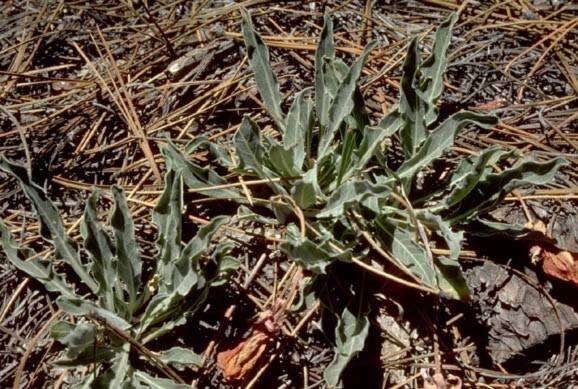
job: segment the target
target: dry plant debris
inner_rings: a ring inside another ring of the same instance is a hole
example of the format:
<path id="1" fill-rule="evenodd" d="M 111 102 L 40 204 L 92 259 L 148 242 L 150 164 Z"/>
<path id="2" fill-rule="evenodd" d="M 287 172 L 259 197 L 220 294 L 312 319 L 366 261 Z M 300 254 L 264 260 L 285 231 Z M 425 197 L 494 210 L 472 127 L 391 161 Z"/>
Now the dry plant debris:
<path id="1" fill-rule="evenodd" d="M 578 137 L 578 10 L 574 2 L 549 0 L 299 1 L 276 2 L 267 0 L 73 1 L 8 0 L 0 3 L 0 151 L 4 172 L 0 172 L 0 218 L 3 222 L 0 261 L 0 387 L 66 387 L 95 381 L 103 386 L 164 387 L 447 387 L 571 386 L 577 382 L 576 364 L 577 304 L 571 297 L 576 292 Z M 193 263 L 184 260 L 192 246 L 198 255 Z M 275 301 L 284 301 L 283 316 L 276 316 Z"/>

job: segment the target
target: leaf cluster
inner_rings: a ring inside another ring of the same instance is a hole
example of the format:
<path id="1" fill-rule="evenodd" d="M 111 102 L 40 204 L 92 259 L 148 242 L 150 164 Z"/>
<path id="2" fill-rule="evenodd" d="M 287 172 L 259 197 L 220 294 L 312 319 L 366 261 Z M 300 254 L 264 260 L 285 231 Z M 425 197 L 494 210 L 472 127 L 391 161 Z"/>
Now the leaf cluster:
<path id="1" fill-rule="evenodd" d="M 19 269 L 40 282 L 49 290 L 57 294 L 56 304 L 65 312 L 80 319 L 73 322 L 60 320 L 51 328 L 51 335 L 66 347 L 63 357 L 55 363 L 62 367 L 74 368 L 96 364 L 94 372 L 85 376 L 81 385 L 115 387 L 177 387 L 178 376 L 169 364 L 179 367 L 199 365 L 202 359 L 190 349 L 175 347 L 153 354 L 146 349 L 147 344 L 185 323 L 187 318 L 203 307 L 210 287 L 223 283 L 227 272 L 233 269 L 236 262 L 228 253 L 231 244 L 220 244 L 213 248 L 209 244 L 216 231 L 230 219 L 225 216 L 216 217 L 208 224 L 200 228 L 198 232 L 185 246 L 182 242 L 183 176 L 170 164 L 165 177 L 165 188 L 153 212 L 153 221 L 158 230 L 157 255 L 150 271 L 142 271 L 145 264 L 139 253 L 134 226 L 123 190 L 115 186 L 111 188 L 114 205 L 106 227 L 99 221 L 98 208 L 99 192 L 95 189 L 88 199 L 80 225 L 82 241 L 79 246 L 69 235 L 57 209 L 42 190 L 31 179 L 25 167 L 3 158 L 0 163 L 0 169 L 14 176 L 32 203 L 39 221 L 42 238 L 54 247 L 52 254 L 43 257 L 15 241 L 6 225 L 0 220 L 1 245 L 12 263 Z M 156 378 L 131 366 L 131 358 L 144 358 L 172 379 Z M 74 286 L 64 274 L 72 274 L 80 285 Z"/>

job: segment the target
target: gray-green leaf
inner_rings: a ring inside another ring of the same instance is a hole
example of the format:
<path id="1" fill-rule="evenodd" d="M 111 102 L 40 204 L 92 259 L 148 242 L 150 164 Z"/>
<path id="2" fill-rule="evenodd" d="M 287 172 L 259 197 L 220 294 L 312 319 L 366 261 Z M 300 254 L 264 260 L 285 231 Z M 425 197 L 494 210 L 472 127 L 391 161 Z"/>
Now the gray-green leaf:
<path id="1" fill-rule="evenodd" d="M 357 317 L 346 308 L 345 308 L 338 322 L 335 332 L 335 355 L 332 361 L 327 367 L 324 372 L 324 377 L 325 381 L 329 387 L 336 387 L 339 383 L 340 376 L 350 361 L 360 352 L 364 349 L 365 343 L 369 330 L 369 320 L 365 317 Z"/>
<path id="2" fill-rule="evenodd" d="M 282 98 L 276 78 L 271 68 L 268 48 L 264 43 L 259 35 L 255 30 L 248 14 L 244 12 L 242 26 L 242 30 L 251 66 L 255 74 L 256 83 L 264 105 L 280 129 L 285 129 L 285 123 L 284 115 L 281 108 L 281 102 Z"/>
<path id="3" fill-rule="evenodd" d="M 455 136 L 459 130 L 468 124 L 475 124 L 483 128 L 490 128 L 498 123 L 497 117 L 466 111 L 460 111 L 450 117 L 440 125 L 437 129 L 430 133 L 424 142 L 414 155 L 408 160 L 404 162 L 397 172 L 397 175 L 402 179 L 411 179 L 415 173 L 425 167 L 434 160 L 440 157 L 449 148 L 453 145 Z"/>
<path id="4" fill-rule="evenodd" d="M 14 176 L 18 180 L 23 191 L 32 203 L 39 219 L 40 228 L 40 232 L 43 238 L 54 246 L 56 255 L 62 258 L 63 261 L 70 265 L 85 285 L 89 287 L 94 293 L 98 293 L 99 285 L 90 274 L 80 260 L 80 256 L 76 245 L 72 239 L 68 236 L 58 210 L 47 197 L 43 190 L 34 183 L 32 181 L 25 167 L 19 164 L 10 161 L 4 157 L 0 158 L 0 169 Z"/>

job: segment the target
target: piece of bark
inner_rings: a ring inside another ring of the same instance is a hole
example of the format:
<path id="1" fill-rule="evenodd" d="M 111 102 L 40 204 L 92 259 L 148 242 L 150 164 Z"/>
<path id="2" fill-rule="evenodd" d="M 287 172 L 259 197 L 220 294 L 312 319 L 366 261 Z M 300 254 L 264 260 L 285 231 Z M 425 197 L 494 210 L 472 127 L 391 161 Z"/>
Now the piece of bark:
<path id="1" fill-rule="evenodd" d="M 498 363 L 502 363 L 536 345 L 543 343 L 551 336 L 560 335 L 561 329 L 560 322 L 557 317 L 557 312 L 566 331 L 578 328 L 578 316 L 571 306 L 556 302 L 556 310 L 545 295 L 519 276 L 499 265 L 488 262 L 464 272 L 471 291 L 472 303 L 475 307 L 477 318 L 488 327 L 488 351 L 493 360 Z"/>

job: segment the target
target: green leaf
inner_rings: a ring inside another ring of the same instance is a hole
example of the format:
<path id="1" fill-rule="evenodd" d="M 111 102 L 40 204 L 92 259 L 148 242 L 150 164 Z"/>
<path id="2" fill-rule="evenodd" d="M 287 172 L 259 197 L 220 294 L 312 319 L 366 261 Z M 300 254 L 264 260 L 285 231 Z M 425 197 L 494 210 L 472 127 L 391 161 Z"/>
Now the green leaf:
<path id="1" fill-rule="evenodd" d="M 139 253 L 134 230 L 134 224 L 128 208 L 126 198 L 122 189 L 116 186 L 112 186 L 112 192 L 114 199 L 114 208 L 110 218 L 110 223 L 114 231 L 116 247 L 118 277 L 123 281 L 127 288 L 129 300 L 128 312 L 132 314 L 136 308 L 136 305 L 141 278 L 142 262 Z"/>
<path id="2" fill-rule="evenodd" d="M 313 125 L 313 119 L 312 110 L 313 106 L 310 99 L 305 97 L 309 94 L 311 88 L 307 88 L 297 94 L 287 116 L 287 128 L 283 136 L 284 149 L 292 151 L 293 169 L 298 174 L 301 170 L 306 156 L 310 154 L 310 147 Z"/>
<path id="3" fill-rule="evenodd" d="M 346 308 L 345 308 L 338 322 L 335 332 L 335 355 L 332 361 L 327 367 L 324 372 L 324 377 L 325 381 L 329 387 L 337 387 L 340 377 L 349 362 L 360 352 L 364 349 L 365 343 L 369 330 L 369 320 L 365 317 L 357 317 Z"/>
<path id="4" fill-rule="evenodd" d="M 0 162 L 0 169 L 14 176 L 18 180 L 23 191 L 32 203 L 39 219 L 40 228 L 40 232 L 43 238 L 54 246 L 55 250 L 55 254 L 71 267 L 81 280 L 88 287 L 96 294 L 99 288 L 98 283 L 91 277 L 86 268 L 81 262 L 79 253 L 76 245 L 66 232 L 61 218 L 58 211 L 52 203 L 47 197 L 41 188 L 31 181 L 30 177 L 25 167 L 19 164 L 9 161 L 5 157 L 1 157 Z"/>
<path id="5" fill-rule="evenodd" d="M 146 388 L 159 389 L 190 389 L 190 385 L 180 384 L 176 383 L 169 379 L 163 378 L 154 377 L 142 371 L 137 370 L 134 374 L 135 380 L 138 384 L 142 385 Z"/>
<path id="6" fill-rule="evenodd" d="M 165 176 L 165 188 L 158 201 L 153 211 L 153 222 L 157 225 L 158 233 L 158 237 L 156 243 L 158 252 L 157 271 L 161 282 L 160 287 L 161 290 L 166 290 L 171 288 L 172 276 L 172 271 L 174 264 L 180 256 L 181 251 L 182 221 L 183 195 L 182 180 L 180 175 L 169 169 Z"/>
<path id="7" fill-rule="evenodd" d="M 96 328 L 94 324 L 82 322 L 74 324 L 60 321 L 54 324 L 51 328 L 50 335 L 68 348 L 66 348 L 66 358 L 73 359 L 75 358 L 80 354 L 88 349 L 92 349 L 96 341 Z"/>
<path id="8" fill-rule="evenodd" d="M 465 198 L 487 174 L 491 173 L 492 165 L 504 157 L 511 154 L 498 149 L 500 147 L 492 147 L 485 150 L 479 155 L 474 157 L 470 157 L 462 159 L 459 165 L 452 175 L 449 186 L 453 191 L 445 198 L 440 206 L 447 209 L 455 205 Z"/>
<path id="9" fill-rule="evenodd" d="M 422 63 L 419 68 L 420 76 L 419 85 L 420 95 L 426 103 L 425 124 L 430 126 L 437 118 L 438 114 L 436 104 L 443 90 L 443 77 L 447 64 L 447 52 L 452 36 L 452 29 L 457 19 L 457 15 L 453 12 L 441 23 L 436 31 L 434 45 L 431 53 Z"/>
<path id="10" fill-rule="evenodd" d="M 306 209 L 312 206 L 316 203 L 317 197 L 322 195 L 322 193 L 317 182 L 317 163 L 312 168 L 304 174 L 301 179 L 295 181 L 291 190 L 291 195 L 300 208 Z"/>
<path id="11" fill-rule="evenodd" d="M 92 273 L 94 277 L 99 284 L 98 296 L 103 300 L 105 309 L 114 310 L 115 306 L 114 302 L 116 285 L 116 272 L 113 264 L 114 256 L 109 237 L 103 230 L 97 218 L 97 212 L 98 190 L 94 189 L 87 201 L 83 217 L 80 226 L 80 231 L 84 241 L 84 246 L 90 255 L 92 262 Z"/>
<path id="12" fill-rule="evenodd" d="M 97 345 L 96 346 L 88 348 L 73 358 L 68 358 L 60 359 L 50 362 L 55 366 L 61 368 L 74 368 L 92 366 L 107 362 L 114 358 L 117 354 L 110 348 Z M 82 386 L 80 387 L 90 388 L 94 378 L 95 378 L 93 373 L 82 378 Z M 101 379 L 100 370 L 95 374 L 99 374 L 96 378 Z"/>
<path id="13" fill-rule="evenodd" d="M 199 367 L 203 366 L 202 365 L 202 356 L 196 353 L 191 350 L 180 347 L 174 347 L 160 352 L 159 359 L 166 363 L 176 363 L 184 365 L 191 365 Z"/>
<path id="14" fill-rule="evenodd" d="M 279 224 L 275 218 L 266 217 L 253 211 L 246 206 L 241 204 L 237 210 L 236 218 L 240 221 L 244 221 L 249 220 L 247 221 L 257 222 L 266 225 L 274 226 Z"/>
<path id="15" fill-rule="evenodd" d="M 409 230 L 400 223 L 396 223 L 388 220 L 384 217 L 377 217 L 375 223 L 383 233 L 378 236 L 379 240 L 382 240 L 395 259 L 428 286 L 437 289 L 436 274 L 432 264 L 429 260 L 426 251 L 419 243 L 415 233 Z"/>
<path id="16" fill-rule="evenodd" d="M 300 235 L 300 232 L 294 224 L 290 224 L 287 228 L 287 232 L 285 237 L 286 241 L 280 245 L 282 251 L 288 255 L 288 257 L 300 264 L 307 270 L 317 274 L 325 274 L 327 266 L 338 260 L 346 262 L 351 261 L 352 254 L 350 249 L 344 250 L 340 252 L 331 247 L 328 240 L 316 243 L 306 238 L 303 239 Z"/>
<path id="17" fill-rule="evenodd" d="M 213 170 L 206 167 L 202 167 L 187 159 L 183 153 L 168 139 L 166 144 L 161 147 L 161 151 L 167 163 L 167 170 L 173 170 L 181 175 L 186 186 L 192 189 L 205 188 L 217 185 L 227 184 L 227 180 L 220 176 Z M 240 196 L 240 192 L 232 188 L 226 189 L 218 189 L 204 190 L 198 193 L 203 195 L 215 198 L 235 198 Z M 194 150 L 194 146 L 198 146 L 198 144 L 188 147 Z"/>
<path id="18" fill-rule="evenodd" d="M 475 124 L 483 128 L 490 128 L 498 123 L 497 118 L 467 111 L 460 111 L 450 117 L 440 125 L 437 129 L 430 133 L 422 145 L 412 157 L 403 163 L 396 173 L 401 179 L 411 179 L 415 173 L 428 165 L 434 160 L 438 158 L 448 149 L 453 145 L 455 136 L 459 130 L 468 124 Z"/>
<path id="19" fill-rule="evenodd" d="M 68 298 L 61 295 L 56 301 L 57 305 L 64 311 L 75 316 L 92 316 L 122 330 L 127 330 L 131 328 L 131 324 L 127 323 L 124 319 L 112 312 L 96 305 L 89 301 L 84 300 L 80 298 Z"/>
<path id="20" fill-rule="evenodd" d="M 341 158 L 338 171 L 336 184 L 338 187 L 341 183 L 345 175 L 351 167 L 352 159 L 354 151 L 356 144 L 356 140 L 357 134 L 353 131 L 347 131 L 345 138 L 342 143 L 341 148 Z"/>
<path id="21" fill-rule="evenodd" d="M 354 93 L 356 89 L 357 82 L 361 74 L 364 65 L 371 51 L 378 43 L 374 41 L 367 45 L 359 58 L 351 68 L 346 76 L 341 83 L 332 102 L 329 111 L 327 128 L 320 133 L 320 138 L 318 152 L 318 158 L 325 156 L 328 151 L 335 134 L 345 119 L 352 111 L 355 105 L 354 97 Z"/>
<path id="22" fill-rule="evenodd" d="M 486 220 L 479 217 L 473 220 L 469 225 L 471 228 L 470 230 L 472 235 L 483 237 L 488 237 L 499 236 L 516 239 L 522 239 L 536 235 L 537 235 L 535 240 L 539 240 L 544 238 L 541 234 L 520 224 L 513 224 Z"/>
<path id="23" fill-rule="evenodd" d="M 269 159 L 268 161 L 271 165 L 271 170 L 275 171 L 279 177 L 291 177 L 299 175 L 299 170 L 296 169 L 296 163 L 295 158 L 294 151 L 286 148 L 280 145 L 273 145 L 269 151 Z"/>
<path id="24" fill-rule="evenodd" d="M 511 168 L 498 173 L 487 174 L 484 178 L 479 181 L 472 191 L 459 202 L 444 218 L 452 224 L 463 222 L 470 218 L 483 212 L 487 212 L 503 199 L 507 194 L 516 189 L 528 185 L 539 185 L 544 184 L 552 180 L 555 176 L 559 169 L 568 163 L 562 158 L 556 158 L 546 162 L 526 161 L 520 162 Z"/>
<path id="25" fill-rule="evenodd" d="M 171 263 L 166 271 L 170 281 L 166 283 L 164 288 L 159 288 L 159 291 L 148 304 L 142 317 L 139 333 L 142 333 L 151 326 L 170 318 L 180 322 L 182 313 L 199 306 L 206 296 L 206 291 L 202 291 L 196 299 L 190 295 L 193 290 L 201 290 L 207 286 L 205 279 L 198 265 L 201 256 L 208 248 L 212 237 L 219 228 L 230 220 L 225 216 L 212 218 L 210 223 L 200 228 L 196 236 L 185 246 L 179 259 Z"/>
<path id="26" fill-rule="evenodd" d="M 54 272 L 49 262 L 47 266 L 42 264 L 39 258 L 23 260 L 19 257 L 30 258 L 36 254 L 32 250 L 24 249 L 19 249 L 19 245 L 12 237 L 7 227 L 0 218 L 0 243 L 7 257 L 16 268 L 24 272 L 29 276 L 40 282 L 50 291 L 58 292 L 65 296 L 72 298 L 77 297 L 73 288 L 67 284 L 65 280 Z"/>
<path id="27" fill-rule="evenodd" d="M 460 267 L 458 260 L 461 249 L 461 242 L 463 238 L 463 231 L 456 232 L 452 231 L 449 223 L 444 220 L 439 216 L 432 213 L 427 210 L 420 210 L 416 212 L 416 217 L 435 234 L 444 239 L 450 251 L 450 258 L 440 257 L 434 258 L 434 263 L 437 281 L 440 290 L 445 297 L 460 300 L 467 300 L 470 295 L 468 287 Z"/>
<path id="28" fill-rule="evenodd" d="M 325 206 L 316 216 L 318 219 L 331 217 L 336 218 L 342 216 L 349 207 L 350 205 L 359 203 L 369 197 L 385 197 L 391 191 L 387 186 L 375 185 L 366 180 L 362 181 L 350 181 L 346 182 L 338 188 L 328 200 Z"/>
<path id="29" fill-rule="evenodd" d="M 378 127 L 372 127 L 368 126 L 363 129 L 363 136 L 360 145 L 355 151 L 353 161 L 348 168 L 347 172 L 343 180 L 347 180 L 351 177 L 361 172 L 366 166 L 372 157 L 377 156 L 380 147 L 384 145 L 384 141 L 395 133 L 399 128 L 395 124 L 395 123 L 384 128 Z"/>
<path id="30" fill-rule="evenodd" d="M 425 104 L 418 93 L 417 87 L 419 74 L 420 56 L 418 46 L 418 38 L 416 37 L 411 41 L 403 66 L 403 74 L 401 82 L 399 108 L 398 108 L 405 122 L 400 134 L 402 146 L 407 158 L 414 155 L 419 146 L 425 138 L 426 132 L 425 113 L 426 109 Z"/>
<path id="31" fill-rule="evenodd" d="M 329 117 L 330 97 L 326 94 L 327 84 L 324 68 L 324 57 L 333 60 L 335 53 L 333 38 L 333 24 L 330 16 L 327 12 L 324 16 L 324 23 L 319 42 L 315 55 L 315 105 L 320 124 L 322 128 L 327 128 L 329 121 Z"/>
<path id="32" fill-rule="evenodd" d="M 450 260 L 457 260 L 461 250 L 461 243 L 463 239 L 463 231 L 456 232 L 452 231 L 449 223 L 441 218 L 440 216 L 432 213 L 427 210 L 420 210 L 416 212 L 417 218 L 432 231 L 440 237 L 444 239 L 450 251 Z"/>
<path id="33" fill-rule="evenodd" d="M 108 377 L 106 383 L 108 387 L 113 388 L 120 388 L 125 386 L 130 379 L 130 377 L 128 377 L 132 370 L 131 366 L 129 364 L 129 354 L 131 345 L 127 341 L 123 345 L 123 351 L 117 353 L 115 357 L 112 361 L 112 366 L 106 373 L 110 372 L 110 376 Z"/>
<path id="34" fill-rule="evenodd" d="M 259 177 L 266 178 L 264 163 L 265 150 L 262 144 L 259 127 L 248 116 L 244 116 L 240 126 L 234 136 L 234 140 L 233 140 L 238 158 L 240 163 L 239 168 L 246 170 L 251 170 L 256 173 Z"/>
<path id="35" fill-rule="evenodd" d="M 391 109 L 380 121 L 376 127 L 385 131 L 388 134 L 385 136 L 391 136 L 395 134 L 402 126 L 404 122 L 402 115 L 399 112 L 398 107 Z"/>
<path id="36" fill-rule="evenodd" d="M 268 48 L 264 43 L 259 35 L 255 30 L 248 14 L 244 11 L 243 15 L 242 30 L 250 63 L 255 75 L 256 83 L 264 105 L 280 129 L 285 129 L 285 121 L 281 106 L 282 96 L 275 76 L 271 68 Z"/>
<path id="37" fill-rule="evenodd" d="M 182 256 L 181 261 L 189 262 L 192 264 L 197 264 L 200 257 L 209 247 L 210 242 L 215 233 L 219 230 L 219 228 L 226 224 L 230 221 L 230 218 L 226 216 L 216 216 L 209 223 L 199 229 L 198 233 L 195 236 L 185 247 L 182 252 Z"/>
<path id="38" fill-rule="evenodd" d="M 434 262 L 436 274 L 437 285 L 439 286 L 440 294 L 443 297 L 451 299 L 466 301 L 470 298 L 470 292 L 467 283 L 463 275 L 462 270 L 458 261 L 449 259 L 444 257 L 434 258 Z"/>

